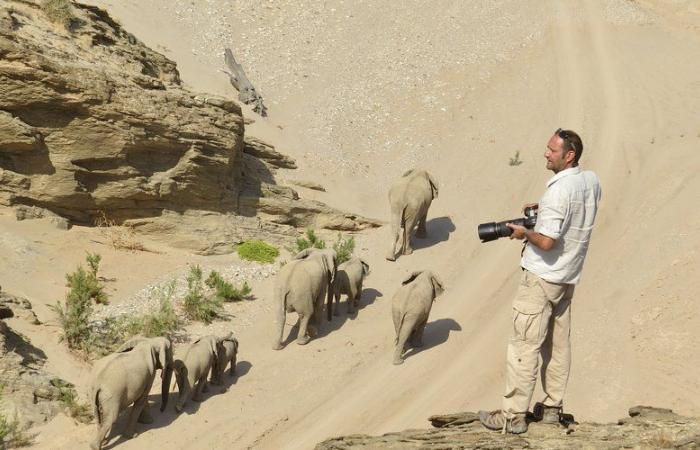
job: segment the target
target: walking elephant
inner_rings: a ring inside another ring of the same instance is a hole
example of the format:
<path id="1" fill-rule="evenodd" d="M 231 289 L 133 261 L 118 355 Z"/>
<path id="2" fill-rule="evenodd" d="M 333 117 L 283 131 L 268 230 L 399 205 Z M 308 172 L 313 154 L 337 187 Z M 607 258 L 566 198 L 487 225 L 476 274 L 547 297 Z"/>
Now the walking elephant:
<path id="1" fill-rule="evenodd" d="M 427 172 L 423 170 L 409 170 L 398 180 L 393 184 L 389 192 L 389 199 L 391 211 L 391 246 L 386 256 L 386 260 L 395 261 L 397 253 L 397 242 L 399 254 L 408 255 L 413 251 L 410 244 L 410 236 L 413 230 L 417 226 L 416 236 L 422 238 L 427 237 L 426 224 L 427 213 L 433 199 L 438 197 L 438 187 L 434 178 Z"/>
<path id="2" fill-rule="evenodd" d="M 221 339 L 221 340 L 216 367 L 212 369 L 210 381 L 212 384 L 223 385 L 223 376 L 226 366 L 230 364 L 230 376 L 234 376 L 237 359 L 237 354 L 239 346 L 238 340 L 233 335 L 233 333 L 229 333 Z"/>
<path id="3" fill-rule="evenodd" d="M 315 336 L 320 325 L 323 311 L 324 297 L 328 303 L 328 320 L 331 320 L 332 297 L 334 290 L 334 282 L 337 270 L 337 257 L 335 251 L 330 249 L 312 249 L 304 250 L 295 255 L 292 261 L 282 267 L 278 274 L 275 282 L 274 297 L 277 329 L 273 349 L 278 350 L 282 348 L 282 343 L 286 312 L 296 312 L 299 316 L 299 330 L 296 344 L 303 345 L 308 343 L 311 336 Z"/>
<path id="4" fill-rule="evenodd" d="M 416 347 L 422 346 L 422 338 L 424 329 L 428 319 L 432 304 L 436 297 L 444 291 L 443 283 L 430 271 L 419 271 L 413 273 L 403 281 L 401 286 L 394 295 L 392 302 L 392 313 L 396 336 L 393 364 L 400 364 L 404 362 L 402 355 L 409 338 L 411 346 Z"/>
<path id="5" fill-rule="evenodd" d="M 339 304 L 341 295 L 347 295 L 347 310 L 348 314 L 352 314 L 358 306 L 359 300 L 362 294 L 363 278 L 369 274 L 369 265 L 364 261 L 357 257 L 353 257 L 345 262 L 341 263 L 338 267 L 334 288 L 335 304 L 333 310 L 333 315 L 338 315 Z"/>
<path id="6" fill-rule="evenodd" d="M 222 349 L 221 346 L 222 338 L 211 335 L 207 335 L 200 338 L 191 343 L 186 349 L 182 357 L 173 361 L 173 367 L 179 392 L 178 398 L 175 408 L 178 413 L 183 411 L 184 407 L 191 397 L 195 401 L 201 401 L 201 393 L 208 391 L 207 381 L 210 371 L 216 372 L 219 355 Z"/>
<path id="7" fill-rule="evenodd" d="M 92 388 L 91 399 L 97 424 L 96 437 L 90 447 L 94 449 L 101 449 L 103 441 L 117 419 L 120 412 L 133 404 L 123 437 L 128 439 L 133 436 L 137 420 L 142 423 L 151 423 L 152 419 L 148 412 L 148 398 L 157 369 L 162 371 L 162 390 L 161 411 L 166 407 L 168 398 L 168 389 L 172 374 L 172 345 L 168 338 L 159 337 L 150 339 L 140 338 L 128 342 L 120 347 L 118 352 L 104 357 L 95 363 L 92 373 Z"/>

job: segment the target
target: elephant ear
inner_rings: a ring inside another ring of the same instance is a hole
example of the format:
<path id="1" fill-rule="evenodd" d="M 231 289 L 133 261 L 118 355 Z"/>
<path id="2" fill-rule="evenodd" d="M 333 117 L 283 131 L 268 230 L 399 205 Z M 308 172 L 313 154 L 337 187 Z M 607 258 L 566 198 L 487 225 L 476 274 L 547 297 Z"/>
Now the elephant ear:
<path id="1" fill-rule="evenodd" d="M 306 259 L 314 250 L 313 248 L 307 248 L 294 255 L 293 259 L 296 260 Z"/>
<path id="2" fill-rule="evenodd" d="M 438 190 L 438 185 L 436 181 L 431 175 L 426 172 L 431 188 L 433 198 L 437 198 L 439 189 Z"/>
<path id="3" fill-rule="evenodd" d="M 423 271 L 414 271 L 406 278 L 402 281 L 402 285 L 406 285 L 408 284 L 417 278 L 422 272 Z"/>
<path id="4" fill-rule="evenodd" d="M 364 261 L 365 260 L 360 259 L 360 262 L 362 266 L 363 270 L 362 272 L 364 276 L 365 276 L 369 275 L 370 271 L 370 267 L 369 264 Z"/>
<path id="5" fill-rule="evenodd" d="M 159 343 L 158 354 L 158 361 L 160 365 L 160 370 L 166 370 L 172 359 L 172 349 L 170 340 L 166 338 L 161 338 L 161 342 Z"/>
<path id="6" fill-rule="evenodd" d="M 431 281 L 433 288 L 434 295 L 433 297 L 435 298 L 444 292 L 445 288 L 444 289 L 444 285 L 442 282 L 435 274 L 431 274 Z"/>

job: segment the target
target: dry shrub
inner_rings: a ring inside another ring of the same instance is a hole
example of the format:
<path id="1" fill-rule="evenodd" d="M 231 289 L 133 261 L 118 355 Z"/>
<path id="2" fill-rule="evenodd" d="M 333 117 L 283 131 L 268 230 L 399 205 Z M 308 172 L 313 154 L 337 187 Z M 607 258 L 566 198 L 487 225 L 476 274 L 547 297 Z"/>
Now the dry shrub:
<path id="1" fill-rule="evenodd" d="M 103 210 L 95 221 L 95 226 L 99 227 L 101 233 L 108 241 L 114 250 L 141 251 L 147 251 L 152 252 L 136 239 L 134 228 L 129 226 L 118 225 L 116 221 L 107 217 Z"/>

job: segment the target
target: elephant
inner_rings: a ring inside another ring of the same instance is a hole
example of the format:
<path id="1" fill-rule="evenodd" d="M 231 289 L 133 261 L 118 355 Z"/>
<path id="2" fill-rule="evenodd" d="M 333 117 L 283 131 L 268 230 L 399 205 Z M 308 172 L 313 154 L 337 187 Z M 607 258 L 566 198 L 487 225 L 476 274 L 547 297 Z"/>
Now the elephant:
<path id="1" fill-rule="evenodd" d="M 430 271 L 418 271 L 412 273 L 404 280 L 392 299 L 392 315 L 396 333 L 394 358 L 393 363 L 397 365 L 404 362 L 402 355 L 409 337 L 411 346 L 416 347 L 422 346 L 422 338 L 424 329 L 428 319 L 432 304 L 436 297 L 444 291 L 444 285 L 435 274 Z"/>
<path id="2" fill-rule="evenodd" d="M 348 314 L 352 314 L 357 307 L 362 293 L 363 278 L 369 274 L 369 265 L 364 261 L 357 257 L 352 257 L 351 259 L 340 264 L 337 271 L 334 287 L 335 306 L 333 310 L 333 315 L 338 315 L 339 304 L 341 295 L 347 295 L 347 310 Z"/>
<path id="3" fill-rule="evenodd" d="M 277 332 L 273 346 L 274 351 L 281 349 L 285 320 L 287 312 L 296 312 L 299 316 L 299 329 L 297 344 L 304 345 L 308 343 L 311 336 L 317 335 L 317 327 L 320 327 L 325 296 L 328 304 L 327 311 L 328 320 L 331 321 L 332 298 L 337 268 L 337 259 L 336 252 L 331 249 L 318 249 L 313 248 L 303 250 L 295 255 L 292 261 L 282 267 L 277 276 L 275 283 L 274 296 Z"/>
<path id="4" fill-rule="evenodd" d="M 427 236 L 426 225 L 427 213 L 433 199 L 438 198 L 438 186 L 436 180 L 426 171 L 413 169 L 404 173 L 402 177 L 393 184 L 389 192 L 389 199 L 391 211 L 391 247 L 386 256 L 386 260 L 395 261 L 397 254 L 397 241 L 399 245 L 399 254 L 410 255 L 413 251 L 410 244 L 410 235 L 414 228 L 418 226 L 416 237 L 423 238 Z"/>
<path id="5" fill-rule="evenodd" d="M 144 338 L 133 339 L 122 345 L 116 353 L 106 356 L 95 363 L 91 376 L 92 382 L 91 399 L 97 424 L 97 435 L 90 447 L 96 450 L 102 448 L 103 441 L 117 419 L 120 412 L 133 404 L 124 434 L 127 439 L 133 437 L 137 420 L 142 423 L 151 423 L 152 419 L 148 412 L 148 398 L 154 379 L 156 370 L 162 370 L 162 389 L 161 412 L 166 407 L 168 398 L 168 389 L 172 374 L 172 345 L 169 339 L 162 337 L 148 339 Z"/>
<path id="6" fill-rule="evenodd" d="M 212 335 L 201 337 L 190 344 L 186 349 L 182 357 L 174 360 L 172 364 L 179 392 L 178 399 L 176 403 L 175 408 L 178 413 L 182 412 L 186 403 L 187 403 L 191 397 L 194 401 L 201 401 L 201 394 L 208 391 L 207 381 L 210 371 L 217 372 L 217 364 L 221 348 L 222 338 Z"/>
<path id="7" fill-rule="evenodd" d="M 233 333 L 228 333 L 228 335 L 224 336 L 221 340 L 216 367 L 212 369 L 210 381 L 212 384 L 223 385 L 223 375 L 227 365 L 230 363 L 230 376 L 234 376 L 238 350 L 239 346 L 238 340 L 233 335 Z"/>

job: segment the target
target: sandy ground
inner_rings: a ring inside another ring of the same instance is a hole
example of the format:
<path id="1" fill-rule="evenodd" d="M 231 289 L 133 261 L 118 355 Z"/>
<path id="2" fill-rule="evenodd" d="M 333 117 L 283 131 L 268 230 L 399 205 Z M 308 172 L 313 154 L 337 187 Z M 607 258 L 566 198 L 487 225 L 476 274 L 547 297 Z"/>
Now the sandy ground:
<path id="1" fill-rule="evenodd" d="M 215 330 L 235 329 L 241 343 L 239 375 L 225 393 L 214 392 L 179 416 L 169 409 L 129 442 L 113 437 L 121 448 L 216 448 L 307 449 L 327 437 L 351 433 L 380 433 L 411 427 L 426 427 L 429 414 L 498 407 L 502 393 L 511 301 L 517 284 L 520 245 L 505 240 L 481 245 L 476 236 L 477 223 L 516 217 L 522 204 L 539 198 L 550 175 L 544 167 L 543 148 L 552 131 L 560 126 L 580 131 L 585 144 L 582 167 L 596 171 L 602 180 L 603 200 L 586 266 L 573 303 L 573 367 L 565 407 L 580 419 L 604 421 L 620 418 L 633 404 L 652 404 L 692 415 L 700 414 L 699 254 L 700 144 L 700 3 L 696 1 L 465 2 L 449 1 L 389 3 L 361 1 L 123 1 L 90 0 L 106 8 L 140 39 L 177 61 L 184 81 L 195 90 L 231 96 L 233 92 L 221 71 L 223 47 L 231 47 L 268 103 L 270 118 L 257 120 L 246 132 L 268 140 L 299 160 L 300 170 L 279 173 L 278 179 L 309 179 L 327 186 L 327 194 L 300 189 L 300 193 L 372 217 L 388 220 L 387 190 L 390 180 L 412 166 L 426 167 L 440 182 L 442 191 L 429 212 L 428 239 L 418 240 L 415 253 L 391 263 L 383 259 L 389 237 L 386 227 L 359 235 L 357 253 L 372 265 L 358 317 L 338 317 L 325 326 L 321 337 L 302 347 L 292 344 L 278 352 L 271 351 L 270 276 L 253 282 L 256 300 L 235 306 L 233 321 L 214 324 Z M 41 221 L 16 223 L 8 213 L 0 217 L 2 289 L 32 299 L 41 320 L 52 320 L 47 306 L 64 296 L 63 275 L 84 259 L 84 251 L 100 251 L 113 302 L 124 301 L 147 284 L 183 270 L 189 262 L 229 268 L 241 264 L 235 256 L 201 258 L 147 243 L 161 253 L 126 253 L 100 243 L 100 230 L 76 228 L 64 233 Z M 421 267 L 436 271 L 448 286 L 434 306 L 425 336 L 426 348 L 409 355 L 403 366 L 391 366 L 393 333 L 390 300 L 402 276 Z M 30 327 L 13 320 L 49 357 L 49 369 L 85 388 L 87 367 L 58 344 L 56 326 Z M 71 448 L 87 445 L 94 430 L 61 416 L 36 431 L 38 448 Z M 524 164 L 508 165 L 517 151 Z M 207 332 L 194 326 L 192 334 Z"/>

